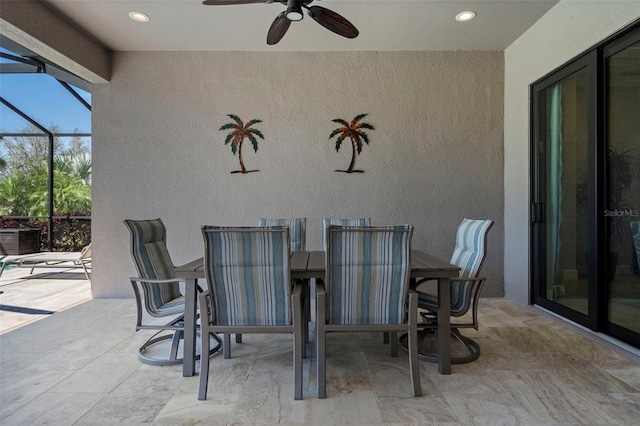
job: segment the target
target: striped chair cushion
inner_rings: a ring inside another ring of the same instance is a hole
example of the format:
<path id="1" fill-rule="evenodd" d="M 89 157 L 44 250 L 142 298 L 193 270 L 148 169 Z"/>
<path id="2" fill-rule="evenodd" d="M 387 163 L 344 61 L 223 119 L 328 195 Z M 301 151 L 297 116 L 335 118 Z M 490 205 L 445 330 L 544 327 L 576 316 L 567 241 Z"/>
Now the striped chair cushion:
<path id="1" fill-rule="evenodd" d="M 271 219 L 261 218 L 258 222 L 258 227 L 283 226 L 289 226 L 290 244 L 290 249 L 293 251 L 305 251 L 306 244 L 306 218 L 278 219 Z"/>
<path id="2" fill-rule="evenodd" d="M 331 218 L 323 217 L 322 238 L 322 249 L 326 251 L 326 230 L 327 226 L 331 225 L 346 226 L 371 226 L 371 219 L 369 218 L 343 219 Z"/>
<path id="3" fill-rule="evenodd" d="M 410 262 L 410 242 L 413 228 L 409 225 L 386 227 L 345 227 L 331 225 L 327 226 L 327 251 L 326 288 L 329 306 L 328 323 L 333 324 L 398 324 L 405 322 L 406 300 L 409 284 Z"/>
<path id="4" fill-rule="evenodd" d="M 473 220 L 465 218 L 458 227 L 454 251 L 451 258 L 450 263 L 460 267 L 460 277 L 477 277 L 480 269 L 485 258 L 486 246 L 486 235 L 494 222 L 490 220 Z M 455 307 L 464 305 L 468 302 L 466 299 L 468 292 L 465 287 L 471 286 L 472 282 L 459 282 L 458 284 L 451 287 L 451 305 Z"/>
<path id="5" fill-rule="evenodd" d="M 160 219 L 152 220 L 125 220 L 124 222 L 131 235 L 131 253 L 133 262 L 139 277 L 153 279 L 169 279 L 174 278 L 174 266 L 166 246 L 166 228 Z M 143 283 L 144 289 L 145 303 L 150 314 L 159 316 L 170 315 L 184 309 L 184 301 L 177 281 L 172 284 L 163 284 Z"/>
<path id="6" fill-rule="evenodd" d="M 217 325 L 241 325 L 258 326 L 291 325 L 291 295 L 289 255 L 290 251 L 289 244 L 288 227 L 284 226 L 255 228 L 235 228 L 203 226 L 202 230 L 205 244 L 205 271 L 209 288 L 214 297 Z"/>

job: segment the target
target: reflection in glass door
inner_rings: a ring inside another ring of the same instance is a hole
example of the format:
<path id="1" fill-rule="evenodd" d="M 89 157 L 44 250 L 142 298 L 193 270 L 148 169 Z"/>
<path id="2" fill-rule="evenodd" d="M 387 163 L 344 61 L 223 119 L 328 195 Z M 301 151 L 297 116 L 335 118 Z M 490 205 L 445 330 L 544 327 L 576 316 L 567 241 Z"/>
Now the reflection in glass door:
<path id="1" fill-rule="evenodd" d="M 540 92 L 539 97 L 538 144 L 538 158 L 541 175 L 539 194 L 541 217 L 539 221 L 540 231 L 545 242 L 542 248 L 545 273 L 543 279 L 546 285 L 540 296 L 584 315 L 588 315 L 587 220 L 586 216 L 588 163 L 587 136 L 588 75 L 586 68 L 581 68 Z"/>
<path id="2" fill-rule="evenodd" d="M 606 61 L 607 89 L 607 187 L 608 191 L 607 208 L 604 213 L 608 229 L 608 250 L 609 254 L 608 281 L 608 322 L 640 334 L 640 42 L 636 42 L 608 57 Z"/>

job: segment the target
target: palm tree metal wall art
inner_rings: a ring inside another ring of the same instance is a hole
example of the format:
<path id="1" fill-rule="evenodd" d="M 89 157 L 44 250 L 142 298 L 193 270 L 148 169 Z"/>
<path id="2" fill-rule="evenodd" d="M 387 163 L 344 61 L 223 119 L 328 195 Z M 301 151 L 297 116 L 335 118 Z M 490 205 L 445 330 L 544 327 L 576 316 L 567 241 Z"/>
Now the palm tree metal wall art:
<path id="1" fill-rule="evenodd" d="M 257 172 L 260 170 L 247 170 L 243 162 L 242 153 L 242 145 L 244 138 L 249 139 L 253 147 L 255 153 L 258 149 L 258 143 L 256 136 L 264 140 L 264 137 L 261 131 L 252 127 L 254 125 L 263 121 L 256 118 L 245 123 L 237 116 L 232 114 L 226 115 L 235 121 L 222 125 L 219 129 L 219 131 L 231 130 L 227 135 L 225 141 L 225 145 L 231 143 L 231 149 L 233 154 L 239 153 L 238 154 L 240 166 L 240 170 L 233 171 L 230 173 L 240 173 L 244 174 L 252 172 Z"/>
<path id="2" fill-rule="evenodd" d="M 359 114 L 349 123 L 342 119 L 333 119 L 332 122 L 341 124 L 341 127 L 334 129 L 330 135 L 329 139 L 336 137 L 335 146 L 336 152 L 339 152 L 342 143 L 347 137 L 351 141 L 352 151 L 351 161 L 347 170 L 335 170 L 336 172 L 355 173 L 363 173 L 363 170 L 354 169 L 356 157 L 356 155 L 360 155 L 364 143 L 369 144 L 369 138 L 367 134 L 363 129 L 375 130 L 371 124 L 359 121 L 361 120 L 369 114 Z"/>

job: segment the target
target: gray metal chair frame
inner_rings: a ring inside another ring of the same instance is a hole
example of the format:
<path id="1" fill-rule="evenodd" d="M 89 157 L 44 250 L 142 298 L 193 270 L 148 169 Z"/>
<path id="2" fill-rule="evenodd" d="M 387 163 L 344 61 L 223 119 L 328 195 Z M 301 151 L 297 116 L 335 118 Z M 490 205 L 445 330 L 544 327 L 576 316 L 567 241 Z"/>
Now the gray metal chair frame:
<path id="1" fill-rule="evenodd" d="M 464 298 L 472 300 L 471 304 L 467 304 L 466 307 L 458 308 L 453 305 L 451 307 L 450 317 L 460 317 L 466 315 L 471 307 L 471 322 L 459 322 L 451 323 L 451 336 L 461 343 L 462 347 L 465 348 L 467 355 L 459 356 L 452 356 L 451 361 L 452 364 L 459 364 L 471 362 L 477 359 L 480 355 L 480 347 L 474 340 L 461 334 L 459 329 L 464 328 L 471 328 L 478 330 L 479 325 L 478 320 L 478 308 L 479 296 L 486 281 L 486 277 L 478 277 L 474 278 L 451 279 L 452 285 L 456 285 L 456 283 L 471 283 L 467 291 L 469 295 Z M 424 322 L 418 324 L 418 328 L 421 330 L 418 334 L 418 348 L 422 347 L 426 339 L 435 334 L 438 327 L 437 320 L 437 312 L 438 308 L 437 297 L 432 298 L 429 296 L 421 295 L 418 305 L 419 309 L 425 309 L 428 311 L 419 313 Z M 432 362 L 438 362 L 438 354 L 420 353 L 418 358 Z M 419 285 L 425 281 L 424 279 L 416 284 Z"/>
<path id="2" fill-rule="evenodd" d="M 205 250 L 205 274 L 207 278 L 208 289 L 199 294 L 199 303 L 201 315 L 202 336 L 206 333 L 224 333 L 223 352 L 225 358 L 230 358 L 230 334 L 276 334 L 293 333 L 294 383 L 294 399 L 299 400 L 303 399 L 302 382 L 302 360 L 304 356 L 304 346 L 302 302 L 303 289 L 301 284 L 285 285 L 291 301 L 291 323 L 287 325 L 253 325 L 245 324 L 221 325 L 218 317 L 219 311 L 216 307 L 220 306 L 218 298 L 222 297 L 215 291 L 215 276 L 212 269 L 221 265 L 211 265 L 211 255 L 214 249 L 209 241 L 207 233 L 234 232 L 246 232 L 259 233 L 280 232 L 284 233 L 287 244 L 287 253 L 289 253 L 289 245 L 288 226 L 259 228 L 239 227 L 224 227 L 202 226 Z M 198 400 L 205 400 L 207 395 L 209 368 L 209 358 L 202 358 L 200 365 L 200 374 Z M 285 255 L 283 259 L 289 278 L 287 282 L 291 282 L 290 274 L 289 257 Z M 209 339 L 202 339 L 202 352 L 208 348 Z M 233 265 L 222 265 L 226 267 L 233 268 Z"/>
<path id="3" fill-rule="evenodd" d="M 279 226 L 289 226 L 290 238 L 291 247 L 298 246 L 300 251 L 306 251 L 306 218 L 297 218 L 289 219 L 279 218 L 277 219 L 261 218 L 258 221 L 258 227 Z M 304 304 L 303 319 L 306 325 L 310 317 L 310 307 L 309 280 L 301 280 L 304 281 L 303 292 L 303 300 Z M 242 343 L 242 334 L 236 332 L 235 337 L 236 343 Z M 303 331 L 305 334 L 305 342 L 309 342 L 309 335 L 307 327 L 303 327 Z M 300 225 L 296 232 L 292 232 L 292 225 L 296 222 Z M 225 334 L 224 339 L 230 341 L 230 337 Z M 295 235 L 300 239 L 298 240 L 293 236 Z M 291 251 L 296 251 L 295 248 Z"/>
<path id="4" fill-rule="evenodd" d="M 451 337 L 458 341 L 464 349 L 467 354 L 458 356 L 452 356 L 451 364 L 460 364 L 475 361 L 480 355 L 480 347 L 474 340 L 461 334 L 459 329 L 466 328 L 472 328 L 478 331 L 478 305 L 481 292 L 486 282 L 486 278 L 477 276 L 481 269 L 486 257 L 487 247 L 487 235 L 493 225 L 493 221 L 472 221 L 465 219 L 461 225 L 472 222 L 483 223 L 482 228 L 483 232 L 480 236 L 474 249 L 480 259 L 472 270 L 466 272 L 470 275 L 451 279 L 451 295 L 450 316 L 454 318 L 464 317 L 471 310 L 471 317 L 469 322 L 452 322 L 451 327 Z M 419 330 L 418 337 L 418 348 L 422 348 L 425 340 L 436 336 L 437 324 L 438 300 L 437 296 L 423 292 L 417 290 L 419 295 L 418 308 L 423 310 L 420 315 L 424 321 L 418 325 Z M 438 362 L 437 353 L 427 353 L 421 351 L 418 358 L 432 362 Z M 430 279 L 424 279 L 417 282 L 413 288 L 417 288 Z M 401 341 L 407 337 L 401 336 Z M 453 258 L 451 263 L 456 263 Z"/>
<path id="5" fill-rule="evenodd" d="M 144 363 L 157 366 L 181 364 L 184 360 L 178 356 L 179 345 L 184 336 L 184 298 L 179 291 L 179 282 L 183 281 L 173 276 L 172 272 L 173 266 L 169 258 L 163 259 L 171 265 L 167 265 L 144 261 L 142 252 L 144 243 L 140 232 L 143 227 L 153 230 L 155 240 L 151 242 L 162 244 L 166 251 L 166 229 L 160 218 L 151 220 L 125 220 L 124 223 L 130 233 L 130 242 L 132 261 L 140 277 L 129 277 L 136 303 L 136 331 L 143 330 L 158 330 L 138 348 L 138 359 Z M 168 358 L 158 358 L 146 355 L 151 348 L 171 339 L 169 354 Z M 171 318 L 167 323 L 155 324 L 145 324 L 143 320 L 144 311 L 153 318 Z M 156 305 L 157 294 L 172 294 L 160 310 Z M 219 343 L 208 351 L 210 355 L 218 351 L 221 346 L 221 341 L 217 336 L 211 335 Z M 168 334 L 161 334 L 168 331 L 172 332 Z M 199 353 L 196 358 L 201 358 Z"/>
<path id="6" fill-rule="evenodd" d="M 166 365 L 182 364 L 183 358 L 178 358 L 178 352 L 179 344 L 184 335 L 184 313 L 179 314 L 172 320 L 165 324 L 155 325 L 143 324 L 143 306 L 146 304 L 143 302 L 144 284 L 168 285 L 176 282 L 176 279 L 170 280 L 148 279 L 134 277 L 129 278 L 132 286 L 135 298 L 137 310 L 136 323 L 136 331 L 145 330 L 158 330 L 158 332 L 151 336 L 138 350 L 138 358 L 142 363 L 159 366 Z M 144 355 L 151 347 L 170 339 L 171 345 L 170 354 L 168 359 L 159 359 Z M 171 331 L 175 331 L 170 334 L 160 335 L 165 331 Z M 152 316 L 159 317 L 150 313 L 147 308 L 147 313 Z"/>
<path id="7" fill-rule="evenodd" d="M 406 310 L 403 323 L 389 324 L 330 324 L 327 312 L 328 295 L 331 291 L 332 282 L 331 253 L 332 247 L 330 234 L 341 232 L 389 232 L 392 227 L 378 227 L 366 226 L 362 227 L 350 226 L 339 226 L 329 225 L 326 229 L 327 254 L 325 258 L 326 263 L 324 283 L 320 282 L 316 283 L 316 340 L 317 366 L 317 395 L 320 400 L 326 398 L 326 334 L 334 332 L 379 332 L 390 333 L 392 337 L 391 352 L 392 357 L 397 357 L 397 332 L 406 332 L 409 337 L 409 364 L 412 382 L 413 394 L 416 397 L 422 396 L 417 349 L 417 318 L 418 294 L 409 288 L 410 272 L 410 263 L 408 258 L 402 276 L 405 283 L 396 283 L 407 289 L 404 304 Z M 407 257 L 410 252 L 410 241 L 413 227 L 406 229 L 396 229 L 397 232 L 409 232 L 406 249 Z"/>

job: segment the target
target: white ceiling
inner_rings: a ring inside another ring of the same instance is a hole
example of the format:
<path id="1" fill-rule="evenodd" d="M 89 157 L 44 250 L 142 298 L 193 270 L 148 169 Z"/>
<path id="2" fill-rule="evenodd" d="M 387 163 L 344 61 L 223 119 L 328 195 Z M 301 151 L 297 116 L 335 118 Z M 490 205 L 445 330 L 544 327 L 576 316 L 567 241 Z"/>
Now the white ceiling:
<path id="1" fill-rule="evenodd" d="M 286 7 L 281 3 L 220 6 L 205 6 L 198 0 L 45 0 L 47 4 L 112 50 L 123 51 L 193 51 L 197 50 L 288 51 L 413 50 L 504 50 L 555 4 L 559 0 L 384 0 L 317 0 L 312 3 L 333 10 L 351 21 L 361 32 L 356 39 L 346 39 L 325 29 L 308 16 L 299 22 L 293 22 L 284 38 L 275 46 L 266 45 L 266 34 L 273 20 Z M 455 21 L 455 15 L 464 10 L 474 10 L 478 15 L 471 21 L 463 23 Z M 130 11 L 143 12 L 150 17 L 149 23 L 136 23 L 127 16 Z"/>

